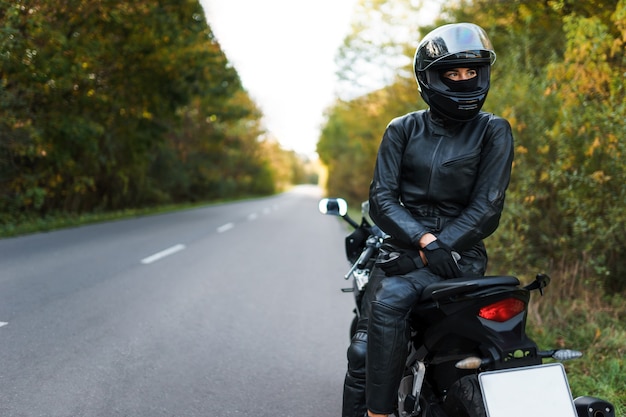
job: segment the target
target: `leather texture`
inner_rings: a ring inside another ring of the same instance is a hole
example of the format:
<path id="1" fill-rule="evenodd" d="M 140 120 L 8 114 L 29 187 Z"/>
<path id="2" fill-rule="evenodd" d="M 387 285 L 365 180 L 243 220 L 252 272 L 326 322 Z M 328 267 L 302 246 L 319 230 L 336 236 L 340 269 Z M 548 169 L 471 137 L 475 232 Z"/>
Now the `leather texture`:
<path id="1" fill-rule="evenodd" d="M 426 233 L 432 231 L 432 225 L 442 219 L 446 222 L 436 234 L 441 241 L 459 252 L 469 249 L 496 230 L 504 203 L 505 192 L 509 183 L 514 150 L 513 139 L 509 123 L 504 119 L 482 111 L 477 117 L 466 123 L 445 123 L 432 117 L 429 110 L 421 110 L 392 120 L 386 130 L 379 148 L 373 179 L 370 188 L 370 215 L 376 224 L 389 235 L 406 244 L 418 247 L 419 239 Z"/>

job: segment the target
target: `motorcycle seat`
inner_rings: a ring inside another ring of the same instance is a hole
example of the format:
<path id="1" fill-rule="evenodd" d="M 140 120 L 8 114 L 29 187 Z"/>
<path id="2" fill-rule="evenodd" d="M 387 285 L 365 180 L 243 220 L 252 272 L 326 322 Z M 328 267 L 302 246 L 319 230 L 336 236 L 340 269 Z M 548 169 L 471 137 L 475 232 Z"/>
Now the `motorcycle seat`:
<path id="1" fill-rule="evenodd" d="M 483 276 L 485 277 L 458 278 L 450 279 L 428 285 L 424 290 L 421 297 L 421 301 L 425 301 L 432 300 L 436 301 L 445 298 L 465 293 L 479 289 L 497 286 L 520 286 L 520 280 L 513 276 Z"/>

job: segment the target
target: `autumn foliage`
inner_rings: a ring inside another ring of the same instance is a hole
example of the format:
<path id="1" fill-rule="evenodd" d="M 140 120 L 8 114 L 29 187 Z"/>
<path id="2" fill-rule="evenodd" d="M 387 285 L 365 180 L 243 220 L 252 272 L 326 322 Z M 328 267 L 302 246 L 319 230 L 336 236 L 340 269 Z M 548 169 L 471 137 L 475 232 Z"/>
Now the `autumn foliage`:
<path id="1" fill-rule="evenodd" d="M 200 201 L 271 193 L 292 179 L 271 161 L 291 164 L 293 157 L 276 146 L 262 143 L 265 133 L 260 121 L 262 114 L 243 87 L 236 70 L 229 62 L 206 21 L 204 11 L 197 0 L 130 1 L 106 0 L 54 0 L 14 1 L 0 0 L 0 222 L 5 224 L 56 213 L 79 213 L 102 212 L 172 203 Z"/>

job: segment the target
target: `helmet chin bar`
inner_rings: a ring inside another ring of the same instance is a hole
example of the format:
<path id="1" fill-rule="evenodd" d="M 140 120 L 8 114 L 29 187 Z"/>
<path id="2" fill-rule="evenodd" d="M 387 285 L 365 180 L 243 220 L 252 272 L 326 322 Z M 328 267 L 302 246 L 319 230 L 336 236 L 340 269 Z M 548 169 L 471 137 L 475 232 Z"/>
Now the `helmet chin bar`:
<path id="1" fill-rule="evenodd" d="M 475 118 L 481 110 L 486 98 L 487 93 L 482 94 L 477 98 L 475 94 L 473 98 L 455 98 L 447 97 L 437 94 L 432 94 L 427 98 L 422 89 L 421 93 L 422 97 L 430 107 L 433 112 L 447 120 L 458 122 L 466 122 Z"/>
<path id="2" fill-rule="evenodd" d="M 464 101 L 460 100 L 457 103 L 456 109 L 450 109 L 449 102 L 444 106 L 440 105 L 441 97 L 431 97 L 430 103 L 428 103 L 432 111 L 445 119 L 455 122 L 468 122 L 476 117 L 482 108 L 484 100 L 480 101 L 478 100 Z"/>

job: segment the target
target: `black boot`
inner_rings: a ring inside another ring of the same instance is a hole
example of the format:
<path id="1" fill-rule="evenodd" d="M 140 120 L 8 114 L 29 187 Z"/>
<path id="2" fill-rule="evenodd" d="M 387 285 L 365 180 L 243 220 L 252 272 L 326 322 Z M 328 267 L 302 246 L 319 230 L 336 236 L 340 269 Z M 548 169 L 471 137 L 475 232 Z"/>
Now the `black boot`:
<path id="1" fill-rule="evenodd" d="M 344 384 L 342 417 L 362 417 L 367 414 L 365 394 L 366 385 L 365 374 L 365 361 L 367 338 L 367 333 L 358 330 L 353 337 L 347 354 L 348 358 L 348 371 L 345 378 Z"/>

